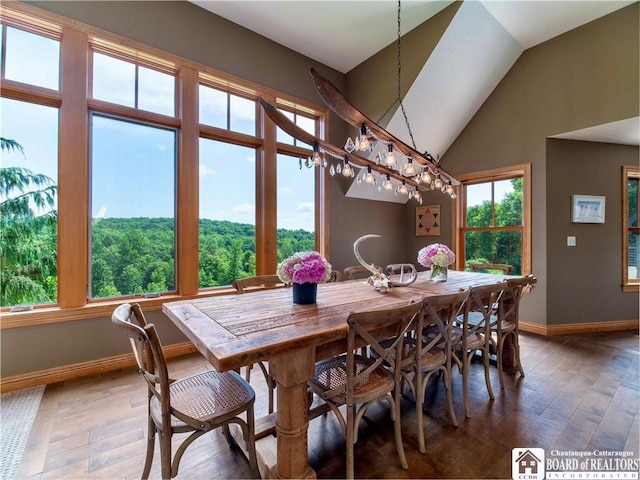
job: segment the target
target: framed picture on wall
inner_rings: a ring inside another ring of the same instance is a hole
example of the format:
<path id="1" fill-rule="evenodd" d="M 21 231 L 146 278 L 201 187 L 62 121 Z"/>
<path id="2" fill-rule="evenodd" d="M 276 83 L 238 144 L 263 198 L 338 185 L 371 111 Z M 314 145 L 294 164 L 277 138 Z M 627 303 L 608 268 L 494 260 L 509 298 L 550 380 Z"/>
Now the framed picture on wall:
<path id="1" fill-rule="evenodd" d="M 440 205 L 433 205 L 431 206 L 422 206 L 416 207 L 416 236 L 435 236 L 440 235 Z"/>
<path id="2" fill-rule="evenodd" d="M 571 200 L 571 222 L 576 223 L 605 223 L 605 196 L 576 195 L 572 195 Z"/>

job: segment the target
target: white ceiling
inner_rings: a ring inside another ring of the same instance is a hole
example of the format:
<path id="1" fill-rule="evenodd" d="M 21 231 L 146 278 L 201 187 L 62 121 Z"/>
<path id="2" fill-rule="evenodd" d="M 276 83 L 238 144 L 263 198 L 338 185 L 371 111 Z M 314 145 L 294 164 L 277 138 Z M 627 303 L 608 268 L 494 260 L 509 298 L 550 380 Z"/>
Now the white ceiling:
<path id="1" fill-rule="evenodd" d="M 426 140 L 417 142 L 418 150 L 442 156 L 524 50 L 628 5 L 636 0 L 466 0 L 403 99 L 414 137 Z M 195 4 L 319 62 L 346 73 L 397 39 L 397 1 L 393 0 L 276 0 L 189 0 Z M 590 127 L 574 132 L 564 132 L 553 137 L 560 138 L 636 145 L 640 144 L 639 118 L 634 118 L 611 124 Z M 403 35 L 450 5 L 451 1 L 425 0 L 403 0 L 401 21 Z M 389 121 L 387 129 L 406 143 L 410 143 L 404 119 L 399 110 Z M 358 188 L 355 182 L 349 192 L 359 197 Z M 433 112 L 430 116 L 421 115 L 425 111 Z"/>

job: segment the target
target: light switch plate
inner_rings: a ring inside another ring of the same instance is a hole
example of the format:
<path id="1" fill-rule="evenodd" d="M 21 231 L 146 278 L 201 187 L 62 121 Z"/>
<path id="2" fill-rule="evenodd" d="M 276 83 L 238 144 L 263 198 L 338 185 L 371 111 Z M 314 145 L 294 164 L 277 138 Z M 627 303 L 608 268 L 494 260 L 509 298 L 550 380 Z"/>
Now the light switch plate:
<path id="1" fill-rule="evenodd" d="M 576 245 L 576 237 L 574 236 L 567 236 L 567 246 L 571 247 L 575 247 Z"/>

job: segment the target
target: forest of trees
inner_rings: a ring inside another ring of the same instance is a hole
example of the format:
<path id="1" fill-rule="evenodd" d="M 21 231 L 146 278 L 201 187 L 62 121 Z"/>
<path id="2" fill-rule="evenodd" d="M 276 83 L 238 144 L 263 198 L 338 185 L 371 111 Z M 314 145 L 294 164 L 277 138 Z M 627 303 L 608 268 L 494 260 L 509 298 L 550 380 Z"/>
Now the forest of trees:
<path id="1" fill-rule="evenodd" d="M 509 230 L 502 229 L 494 231 L 467 231 L 465 238 L 465 254 L 466 264 L 473 263 L 501 263 L 514 266 L 514 274 L 520 274 L 522 265 L 521 255 L 522 251 L 522 234 L 520 230 Z M 523 222 L 523 186 L 522 177 L 510 181 L 514 191 L 505 195 L 501 202 L 494 204 L 494 216 L 493 227 L 508 227 L 521 226 Z M 472 206 L 467 209 L 467 227 L 472 229 L 492 226 L 491 215 L 491 202 L 487 200 L 480 204 Z"/>

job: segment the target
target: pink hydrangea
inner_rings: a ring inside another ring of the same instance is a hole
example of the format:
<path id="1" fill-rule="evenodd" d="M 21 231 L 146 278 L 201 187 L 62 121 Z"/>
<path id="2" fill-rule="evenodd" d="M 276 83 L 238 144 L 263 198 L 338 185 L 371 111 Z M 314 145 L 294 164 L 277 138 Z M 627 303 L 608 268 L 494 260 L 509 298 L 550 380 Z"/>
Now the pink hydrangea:
<path id="1" fill-rule="evenodd" d="M 451 265 L 455 262 L 455 254 L 446 245 L 437 243 L 426 246 L 419 250 L 417 259 L 420 264 L 426 268 L 430 268 L 434 266 L 447 267 Z"/>
<path id="2" fill-rule="evenodd" d="M 277 274 L 280 280 L 286 283 L 322 283 L 329 280 L 331 273 L 331 266 L 324 257 L 314 250 L 307 252 L 299 252 L 284 260 L 277 266 Z"/>

